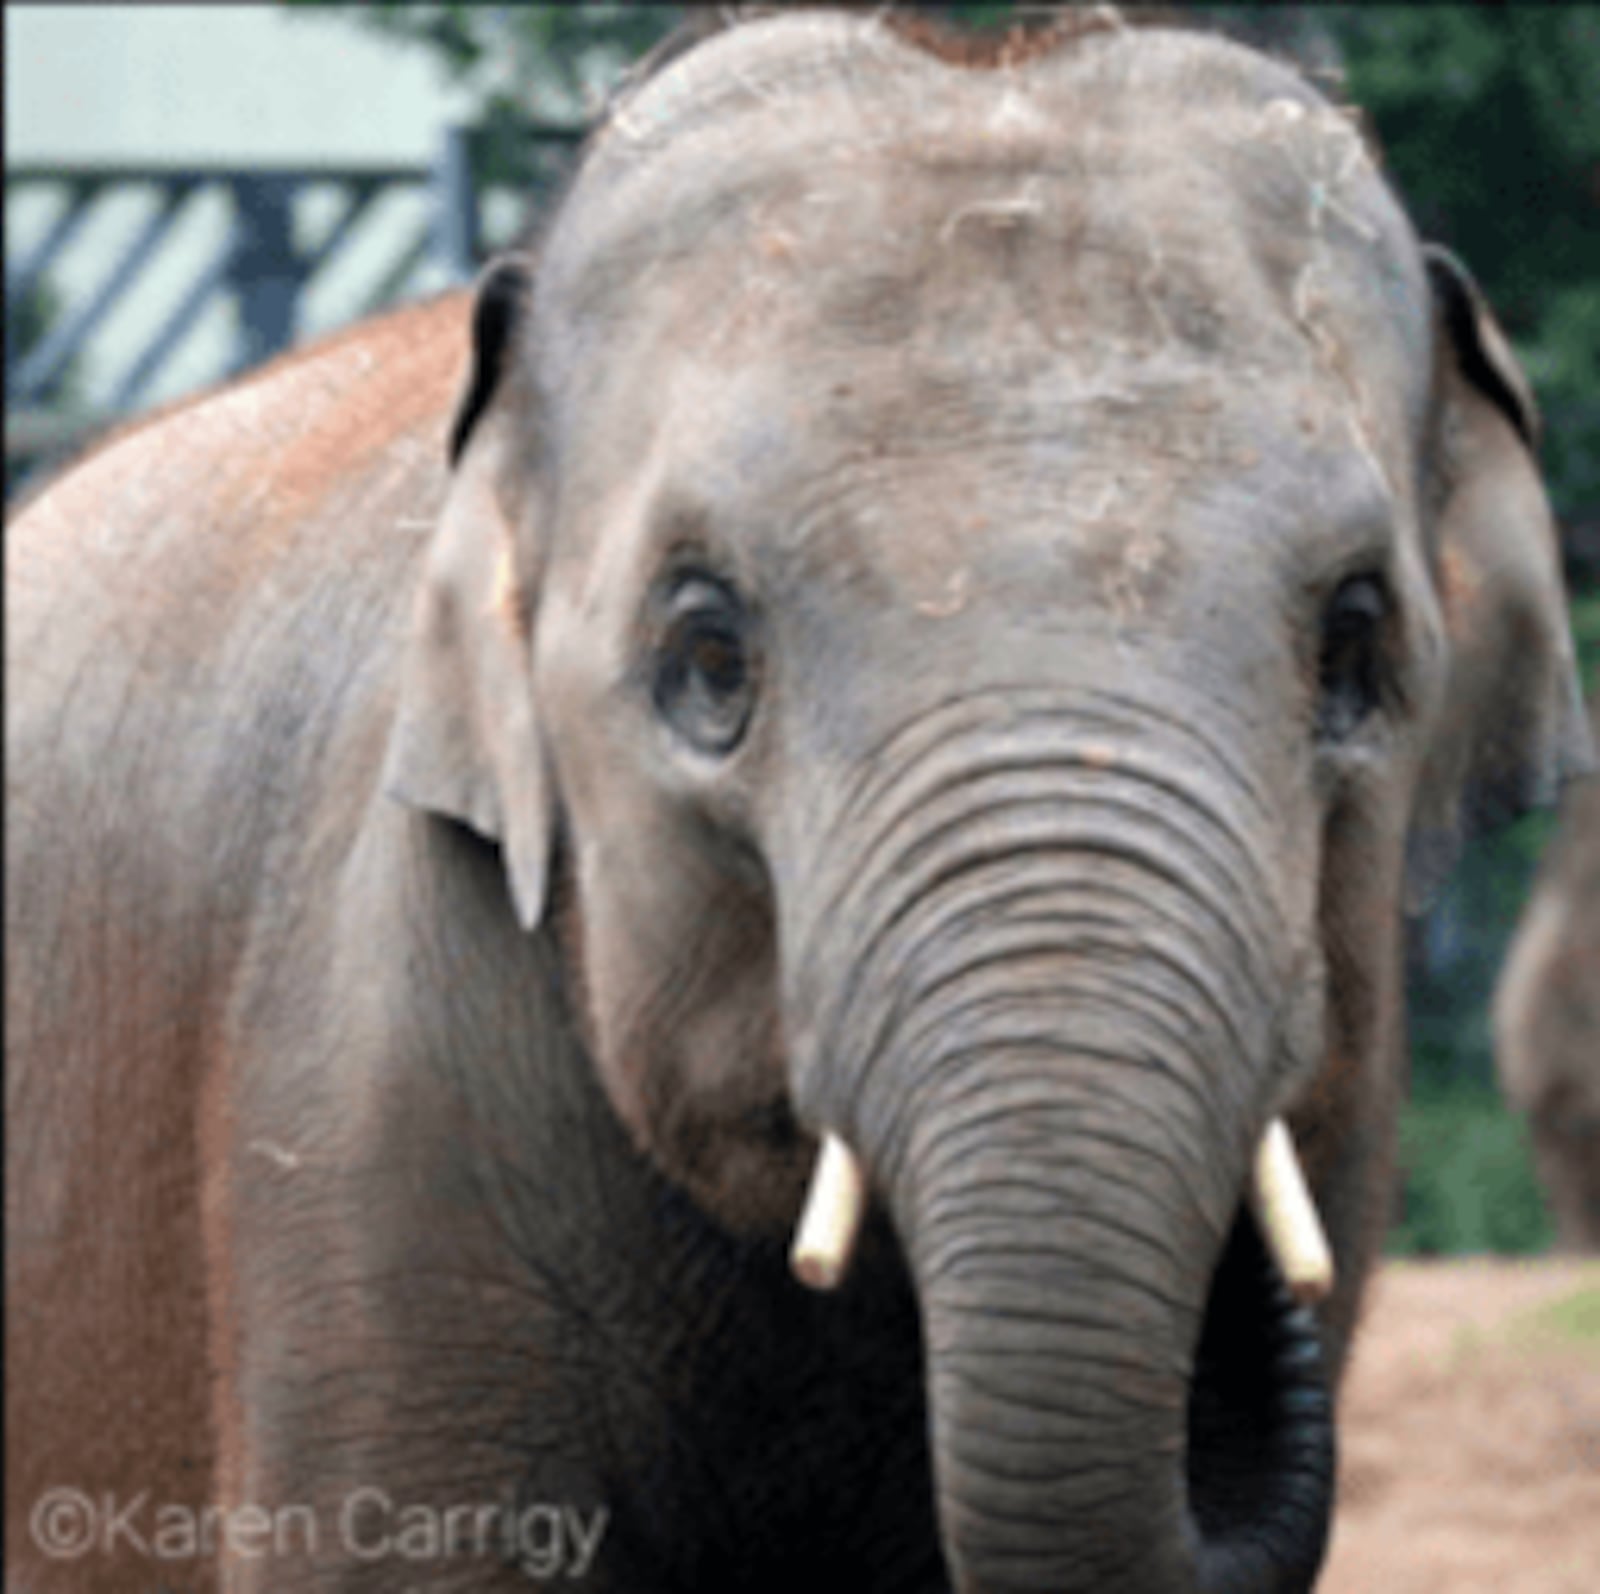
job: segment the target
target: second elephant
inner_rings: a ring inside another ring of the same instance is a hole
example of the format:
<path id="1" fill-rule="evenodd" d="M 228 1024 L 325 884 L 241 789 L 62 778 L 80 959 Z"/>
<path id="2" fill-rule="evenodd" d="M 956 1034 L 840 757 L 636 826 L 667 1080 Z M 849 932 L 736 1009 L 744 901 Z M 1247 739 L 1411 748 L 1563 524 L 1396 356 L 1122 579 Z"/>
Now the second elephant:
<path id="1" fill-rule="evenodd" d="M 1494 1015 L 1497 1064 L 1506 1098 L 1529 1118 L 1539 1170 L 1563 1248 L 1600 1254 L 1600 781 L 1591 780 L 1573 787 L 1563 808 L 1561 826 L 1545 860 L 1497 992 Z M 1600 699 L 1591 704 L 1591 719 L 1600 732 Z"/>

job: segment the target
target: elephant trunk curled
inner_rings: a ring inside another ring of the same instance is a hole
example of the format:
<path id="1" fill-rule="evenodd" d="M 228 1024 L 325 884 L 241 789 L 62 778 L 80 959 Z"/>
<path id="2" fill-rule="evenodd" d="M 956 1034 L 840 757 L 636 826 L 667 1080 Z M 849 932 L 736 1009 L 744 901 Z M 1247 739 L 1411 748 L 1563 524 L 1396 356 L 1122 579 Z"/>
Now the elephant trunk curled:
<path id="1" fill-rule="evenodd" d="M 1288 1301 L 1240 1205 L 1251 1148 L 1261 1129 L 1294 961 L 1253 849 L 1196 779 L 1146 747 L 1108 756 L 1053 727 L 1043 750 L 973 731 L 910 763 L 859 824 L 870 856 L 851 860 L 810 969 L 818 991 L 808 1063 L 796 1085 L 802 1111 L 856 1143 L 887 1203 L 915 1277 L 923 1318 L 935 1481 L 952 1584 L 967 1594 L 1030 1590 L 1288 1590 L 1310 1586 L 1325 1536 L 1332 1437 L 1310 1321 Z"/>

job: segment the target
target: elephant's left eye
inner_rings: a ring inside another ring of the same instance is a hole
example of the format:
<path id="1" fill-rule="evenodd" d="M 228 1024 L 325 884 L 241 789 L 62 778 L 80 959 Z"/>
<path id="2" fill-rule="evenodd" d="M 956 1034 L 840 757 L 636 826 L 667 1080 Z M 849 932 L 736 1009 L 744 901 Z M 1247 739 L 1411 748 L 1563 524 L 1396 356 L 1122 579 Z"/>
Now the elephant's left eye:
<path id="1" fill-rule="evenodd" d="M 1318 731 L 1324 739 L 1337 741 L 1352 734 L 1380 703 L 1383 684 L 1383 640 L 1391 605 L 1387 586 L 1379 575 L 1359 575 L 1344 580 L 1328 600 L 1322 618 L 1319 675 L 1320 697 Z"/>
<path id="2" fill-rule="evenodd" d="M 755 675 L 751 653 L 749 616 L 744 604 L 732 586 L 711 576 L 693 575 L 682 578 L 668 595 L 666 621 L 655 659 L 653 697 L 658 712 L 682 736 L 701 752 L 719 755 L 729 754 L 744 736 L 754 703 Z"/>

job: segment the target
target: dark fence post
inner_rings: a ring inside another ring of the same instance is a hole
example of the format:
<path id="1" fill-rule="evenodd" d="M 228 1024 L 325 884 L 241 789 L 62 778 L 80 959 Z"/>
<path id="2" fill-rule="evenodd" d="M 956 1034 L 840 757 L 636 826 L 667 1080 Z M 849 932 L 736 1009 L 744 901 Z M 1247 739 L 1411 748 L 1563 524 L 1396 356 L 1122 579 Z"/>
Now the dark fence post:
<path id="1" fill-rule="evenodd" d="M 295 343 L 304 319 L 301 309 L 310 282 L 346 245 L 379 199 L 396 189 L 426 192 L 428 216 L 401 245 L 397 257 L 358 313 L 381 309 L 411 286 L 421 264 L 457 283 L 472 279 L 483 256 L 485 223 L 478 182 L 491 167 L 488 136 L 468 125 L 446 129 L 430 162 L 245 168 L 229 163 L 104 162 L 65 166 L 22 163 L 6 167 L 7 194 L 25 184 L 66 187 L 65 203 L 38 243 L 7 266 L 5 375 L 8 404 L 6 435 L 7 492 L 139 402 L 219 293 L 234 301 L 238 325 L 228 367 L 233 374 L 264 361 Z M 99 350 L 99 332 L 170 235 L 189 194 L 225 188 L 232 208 L 227 238 L 197 267 L 185 290 L 104 397 L 72 407 L 60 389 L 74 358 Z M 156 188 L 159 201 L 133 239 L 82 302 L 68 303 L 42 328 L 27 321 L 29 308 L 41 319 L 40 291 L 101 197 L 130 188 Z M 535 124 L 516 140 L 520 173 L 514 184 L 530 213 L 549 201 L 583 136 L 577 127 Z M 324 184 L 344 191 L 344 206 L 315 242 L 304 235 L 296 248 L 296 202 L 300 191 Z M 494 181 L 503 190 L 513 182 L 501 172 Z"/>
<path id="2" fill-rule="evenodd" d="M 24 403 L 36 403 L 45 397 L 51 384 L 61 377 L 73 356 L 81 349 L 143 269 L 173 227 L 180 207 L 194 186 L 186 180 L 162 183 L 158 203 L 134 240 L 88 301 L 57 322 L 7 377 L 7 398 Z"/>
<path id="3" fill-rule="evenodd" d="M 480 225 L 475 168 L 475 139 L 473 129 L 461 126 L 448 127 L 439 154 L 434 163 L 431 179 L 434 223 L 433 251 L 454 281 L 469 281 L 477 271 L 480 255 Z"/>
<path id="4" fill-rule="evenodd" d="M 239 313 L 240 342 L 235 369 L 248 369 L 289 346 L 293 340 L 298 306 L 306 271 L 293 246 L 293 178 L 239 175 L 232 184 L 235 213 L 236 243 L 230 272 Z"/>

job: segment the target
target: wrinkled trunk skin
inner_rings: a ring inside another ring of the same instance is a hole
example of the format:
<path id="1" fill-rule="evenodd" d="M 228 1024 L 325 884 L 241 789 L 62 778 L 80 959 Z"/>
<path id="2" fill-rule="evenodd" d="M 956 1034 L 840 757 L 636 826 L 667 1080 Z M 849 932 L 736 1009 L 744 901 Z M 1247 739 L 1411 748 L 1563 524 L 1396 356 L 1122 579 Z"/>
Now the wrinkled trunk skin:
<path id="1" fill-rule="evenodd" d="M 909 1237 L 924 1317 L 941 1523 L 956 1588 L 966 1591 L 1106 1589 L 1174 1591 L 1194 1586 L 1182 1480 L 1189 1365 L 1205 1299 L 1206 1265 L 1221 1244 L 1181 1180 L 1138 1151 L 1119 1152 L 1132 1166 L 1107 1170 L 1107 1141 L 1152 1140 L 1152 1130 L 1093 1100 L 1098 1082 L 1091 1071 L 1078 1091 L 1059 1084 L 1050 1091 L 983 1089 L 949 1114 L 936 1139 L 912 1162 L 911 1191 L 894 1202 Z M 986 1057 L 985 1069 L 1007 1074 L 1006 1058 Z"/>
<path id="2" fill-rule="evenodd" d="M 886 1199 L 913 1270 L 923 1310 L 939 1515 L 953 1586 L 964 1594 L 1297 1588 L 1297 1578 L 1241 1576 L 1228 1551 L 1201 1543 L 1185 1482 L 1188 1390 L 1209 1287 L 1240 1202 L 1251 1147 L 1265 1116 L 1295 959 L 1260 858 L 1237 821 L 1253 794 L 1201 782 L 1193 748 L 1126 744 L 1114 759 L 1055 725 L 1040 747 L 952 734 L 877 800 L 869 857 L 850 860 L 828 921 L 856 927 L 843 950 L 844 999 L 817 1018 L 815 1072 L 801 1082 L 802 1108 L 855 1140 Z"/>

